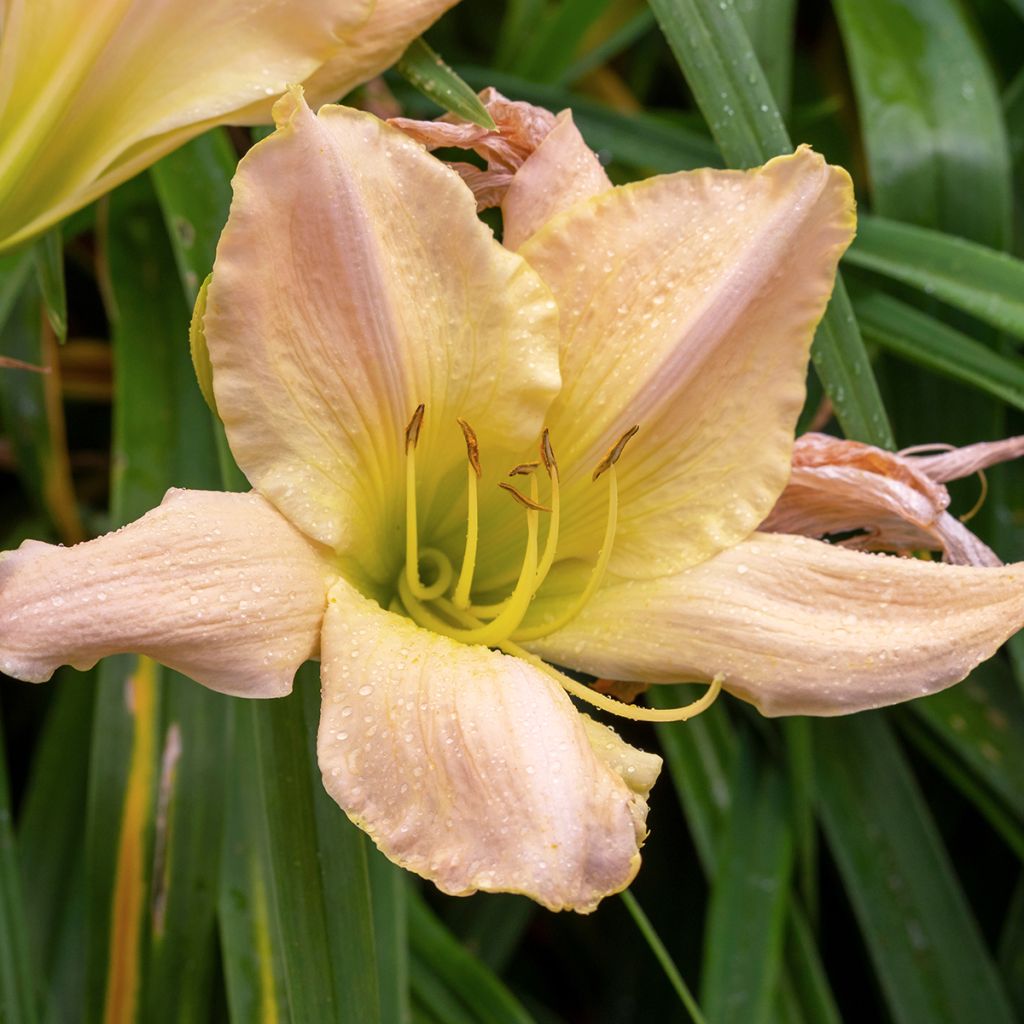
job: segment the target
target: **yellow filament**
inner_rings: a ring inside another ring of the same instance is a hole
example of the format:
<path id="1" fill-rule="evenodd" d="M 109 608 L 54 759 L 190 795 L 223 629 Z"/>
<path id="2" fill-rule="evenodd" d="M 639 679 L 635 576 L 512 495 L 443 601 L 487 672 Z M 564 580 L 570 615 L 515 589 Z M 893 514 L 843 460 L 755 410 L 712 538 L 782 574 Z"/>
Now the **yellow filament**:
<path id="1" fill-rule="evenodd" d="M 464 629 L 452 626 L 425 607 L 413 588 L 409 572 L 399 578 L 399 593 L 411 618 L 420 625 L 467 644 L 496 645 L 511 635 L 525 616 L 534 592 L 533 584 L 536 575 L 538 555 L 538 512 L 527 510 L 528 535 L 525 555 L 519 578 L 506 606 L 492 621 L 473 628 Z M 436 603 L 442 607 L 448 606 L 459 612 L 452 603 L 438 599 Z"/>
<path id="2" fill-rule="evenodd" d="M 575 618 L 590 600 L 602 582 L 610 560 L 613 542 L 617 524 L 618 492 L 615 467 L 613 463 L 604 468 L 608 481 L 608 512 L 605 533 L 599 555 L 586 586 L 573 603 L 564 611 L 553 619 L 539 625 L 520 630 L 513 635 L 516 641 L 529 641 L 544 637 L 563 627 Z"/>
<path id="3" fill-rule="evenodd" d="M 630 720 L 653 722 L 671 722 L 688 720 L 707 710 L 719 695 L 725 678 L 723 674 L 716 675 L 702 696 L 690 704 L 674 709 L 658 709 L 626 704 L 599 693 L 559 672 L 541 659 L 512 642 L 508 641 L 498 645 L 507 653 L 528 662 L 554 679 L 570 694 L 602 710 Z"/>
<path id="4" fill-rule="evenodd" d="M 551 485 L 550 507 L 551 513 L 549 528 L 541 560 L 537 572 L 534 588 L 535 593 L 545 580 L 553 564 L 558 543 L 560 514 L 560 501 L 558 471 L 556 465 L 550 469 Z"/>
<path id="5" fill-rule="evenodd" d="M 419 576 L 419 559 L 416 490 L 415 441 L 406 445 L 406 560 L 404 573 L 410 592 L 421 600 L 428 600 L 428 589 L 422 583 Z"/>
<path id="6" fill-rule="evenodd" d="M 471 589 L 477 555 L 479 536 L 479 518 L 477 474 L 473 465 L 470 461 L 467 465 L 468 473 L 468 504 L 467 533 L 463 559 L 452 601 L 456 608 L 465 609 L 469 607 Z"/>

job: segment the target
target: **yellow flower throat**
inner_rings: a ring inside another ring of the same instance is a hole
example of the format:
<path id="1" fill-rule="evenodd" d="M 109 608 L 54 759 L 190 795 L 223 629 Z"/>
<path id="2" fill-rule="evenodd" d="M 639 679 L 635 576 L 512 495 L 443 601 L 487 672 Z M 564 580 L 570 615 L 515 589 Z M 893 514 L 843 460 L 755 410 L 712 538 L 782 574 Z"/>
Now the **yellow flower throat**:
<path id="1" fill-rule="evenodd" d="M 498 484 L 526 509 L 527 541 L 521 569 L 510 596 L 496 604 L 474 604 L 471 595 L 479 541 L 478 482 L 482 474 L 477 436 L 466 420 L 457 420 L 466 440 L 468 503 L 466 542 L 457 579 L 449 557 L 439 549 L 419 547 L 416 492 L 416 449 L 426 409 L 421 403 L 412 415 L 405 433 L 406 473 L 406 560 L 398 580 L 398 596 L 394 610 L 403 612 L 420 626 L 462 643 L 489 646 L 523 659 L 557 680 L 568 692 L 604 710 L 635 720 L 676 721 L 692 717 L 709 707 L 720 690 L 722 679 L 717 676 L 701 699 L 683 708 L 659 710 L 629 705 L 613 700 L 562 674 L 519 645 L 551 635 L 571 622 L 591 599 L 603 581 L 610 560 L 618 516 L 618 487 L 615 467 L 628 442 L 640 428 L 634 425 L 613 445 L 594 470 L 593 479 L 606 478 L 608 490 L 606 527 L 598 555 L 585 588 L 553 617 L 540 624 L 523 625 L 530 606 L 553 566 L 559 537 L 560 495 L 558 466 L 547 429 L 542 432 L 539 460 L 515 466 L 508 476 L 529 479 L 529 495 L 506 481 Z M 540 504 L 537 476 L 542 465 L 550 481 L 549 506 Z M 539 548 L 540 514 L 550 515 L 543 551 Z M 433 580 L 425 585 L 420 574 L 422 564 L 434 569 Z"/>

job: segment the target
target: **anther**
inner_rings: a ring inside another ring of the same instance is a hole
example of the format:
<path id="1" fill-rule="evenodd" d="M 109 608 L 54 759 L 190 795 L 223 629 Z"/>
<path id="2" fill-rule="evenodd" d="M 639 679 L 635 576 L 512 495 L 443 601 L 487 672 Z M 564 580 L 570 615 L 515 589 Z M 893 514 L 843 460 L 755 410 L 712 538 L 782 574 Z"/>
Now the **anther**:
<path id="1" fill-rule="evenodd" d="M 479 454 L 479 445 L 477 437 L 474 431 L 467 421 L 461 418 L 457 418 L 457 422 L 461 429 L 464 435 L 467 449 L 467 454 L 469 462 L 478 478 L 482 477 L 482 471 Z"/>
<path id="2" fill-rule="evenodd" d="M 405 449 L 408 454 L 410 448 L 417 447 L 420 432 L 424 418 L 425 408 L 425 403 L 420 403 L 414 412 L 405 430 Z"/>
<path id="3" fill-rule="evenodd" d="M 616 443 L 612 446 L 593 472 L 592 480 L 596 480 L 616 463 L 620 457 L 627 443 L 639 430 L 639 425 L 634 425 L 622 435 Z"/>
<path id="4" fill-rule="evenodd" d="M 498 486 L 508 492 L 522 505 L 529 510 L 551 512 L 549 507 L 542 505 L 525 495 L 513 486 L 505 482 L 500 482 Z"/>
<path id="5" fill-rule="evenodd" d="M 507 473 L 510 478 L 518 475 L 528 476 L 534 472 L 541 463 L 538 461 L 530 461 L 516 466 Z"/>
<path id="6" fill-rule="evenodd" d="M 557 472 L 557 463 L 550 440 L 548 427 L 543 429 L 540 445 L 540 452 L 542 461 L 549 476 Z"/>

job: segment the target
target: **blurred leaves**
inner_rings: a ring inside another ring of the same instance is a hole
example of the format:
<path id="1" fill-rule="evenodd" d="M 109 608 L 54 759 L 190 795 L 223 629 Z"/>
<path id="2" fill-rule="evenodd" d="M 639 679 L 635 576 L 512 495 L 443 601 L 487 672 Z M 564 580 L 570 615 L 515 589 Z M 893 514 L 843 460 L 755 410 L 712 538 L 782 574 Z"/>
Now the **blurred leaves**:
<path id="1" fill-rule="evenodd" d="M 727 697 L 695 722 L 656 728 L 667 769 L 654 794 L 644 866 L 627 898 L 640 917 L 610 899 L 590 918 L 547 914 L 518 896 L 447 899 L 383 859 L 324 793 L 314 755 L 319 695 L 312 667 L 284 701 L 245 704 L 214 695 L 148 661 L 112 658 L 87 675 L 66 671 L 40 690 L 4 685 L 0 707 L 8 748 L 0 757 L 0 1017 L 5 1021 L 350 1021 L 457 1024 L 688 1019 L 680 978 L 699 978 L 708 1023 L 839 1024 L 841 1018 L 913 1024 L 1000 1024 L 1024 1015 L 1024 686 L 1017 662 L 996 658 L 961 686 L 899 710 L 840 721 L 769 723 Z M 823 426 L 832 414 L 847 435 L 892 445 L 883 394 L 904 441 L 972 439 L 1019 430 L 1024 404 L 1024 274 L 1019 237 L 1024 125 L 1024 10 L 1018 0 L 803 0 L 510 0 L 502 5 L 461 4 L 407 52 L 389 83 L 410 114 L 433 117 L 432 103 L 487 124 L 474 90 L 489 86 L 573 116 L 616 182 L 703 166 L 753 166 L 806 140 L 854 173 L 861 231 L 844 262 L 853 303 L 840 283 L 813 349 L 817 381 L 802 422 Z M 191 141 L 105 201 L 0 262 L 0 467 L 9 474 L 6 532 L 71 541 L 149 510 L 170 486 L 248 488 L 196 385 L 188 353 L 188 316 L 210 269 L 248 132 L 218 128 Z M 994 469 L 988 505 L 971 525 L 1008 558 L 1024 523 L 1024 485 L 1019 466 Z M 687 691 L 664 686 L 650 693 L 652 703 L 685 704 Z M 113 348 L 112 440 L 106 424 L 108 340 Z M 630 741 L 651 749 L 655 734 L 638 728 Z M 110 469 L 111 500 L 95 484 Z M 81 352 L 93 377 L 82 387 Z M 13 369 L 15 359 L 48 372 Z"/>

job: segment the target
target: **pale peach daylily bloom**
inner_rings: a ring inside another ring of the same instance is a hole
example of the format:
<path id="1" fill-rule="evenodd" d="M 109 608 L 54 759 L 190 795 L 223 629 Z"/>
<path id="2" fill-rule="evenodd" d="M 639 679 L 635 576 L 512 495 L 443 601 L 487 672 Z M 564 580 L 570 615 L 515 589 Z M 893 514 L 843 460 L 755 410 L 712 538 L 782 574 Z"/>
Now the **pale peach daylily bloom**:
<path id="1" fill-rule="evenodd" d="M 698 171 L 602 190 L 550 217 L 513 252 L 495 242 L 462 179 L 402 133 L 361 112 L 326 106 L 316 115 L 294 94 L 278 105 L 279 130 L 242 160 L 203 318 L 217 406 L 236 457 L 255 489 L 248 496 L 173 491 L 159 508 L 117 533 L 69 550 L 30 543 L 0 562 L 0 669 L 39 681 L 65 661 L 81 667 L 116 649 L 147 653 L 223 692 L 262 697 L 286 693 L 297 665 L 319 652 L 324 700 L 317 748 L 327 790 L 388 856 L 454 894 L 480 889 L 525 892 L 546 906 L 586 911 L 633 879 L 646 826 L 646 796 L 661 764 L 575 710 L 566 693 L 615 707 L 559 673 L 548 662 L 616 678 L 658 681 L 725 678 L 725 687 L 770 712 L 835 713 L 882 705 L 952 684 L 1024 620 L 1024 580 L 1018 567 L 982 570 L 860 554 L 802 538 L 754 534 L 786 484 L 810 341 L 854 225 L 850 179 L 806 148 L 751 172 Z M 527 508 L 496 484 L 513 479 Z"/>
<path id="2" fill-rule="evenodd" d="M 0 0 L 0 251 L 42 231 L 213 125 L 267 122 L 272 103 L 292 82 L 305 82 L 309 93 L 324 100 L 337 98 L 393 63 L 407 45 L 457 0 Z"/>
<path id="3" fill-rule="evenodd" d="M 966 565 L 1001 566 L 999 557 L 957 518 L 947 511 L 951 499 L 944 483 L 975 473 L 999 462 L 1024 455 L 1024 436 L 982 443 L 934 454 L 935 445 L 926 447 L 932 454 L 919 454 L 919 448 L 893 453 L 873 446 L 813 432 L 799 437 L 794 446 L 792 475 L 777 504 L 760 528 L 765 531 L 820 537 L 851 533 L 839 543 L 856 549 L 907 552 L 918 550 L 940 550 L 947 562 Z"/>

